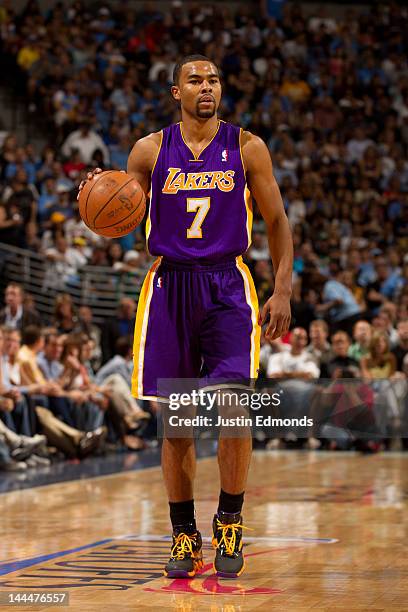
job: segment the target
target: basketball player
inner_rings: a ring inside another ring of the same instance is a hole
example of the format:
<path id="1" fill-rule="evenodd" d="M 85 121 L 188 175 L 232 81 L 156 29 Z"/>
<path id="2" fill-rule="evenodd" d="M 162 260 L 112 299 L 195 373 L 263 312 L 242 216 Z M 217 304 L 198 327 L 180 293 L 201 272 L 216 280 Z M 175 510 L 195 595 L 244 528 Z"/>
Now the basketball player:
<path id="1" fill-rule="evenodd" d="M 208 381 L 219 379 L 238 380 L 255 379 L 258 373 L 260 326 L 270 316 L 265 336 L 271 340 L 286 334 L 290 321 L 290 302 L 293 250 L 291 234 L 278 187 L 273 175 L 269 151 L 262 140 L 236 126 L 219 120 L 216 113 L 222 96 L 218 68 L 206 56 L 187 56 L 175 66 L 171 93 L 180 106 L 182 121 L 138 140 L 129 156 L 127 172 L 134 176 L 151 199 L 146 229 L 147 245 L 150 253 L 158 257 L 146 277 L 140 294 L 135 329 L 132 393 L 139 399 L 157 399 L 160 393 L 157 387 L 157 379 L 206 377 Z M 163 439 L 162 467 L 169 500 L 173 537 L 170 559 L 164 570 L 168 577 L 193 577 L 202 564 L 201 537 L 196 526 L 193 493 L 195 466 L 194 439 Z M 218 509 L 213 521 L 215 555 L 214 570 L 221 576 L 238 577 L 244 569 L 241 513 L 251 453 L 251 441 L 249 437 L 219 439 L 218 456 L 221 485 Z M 252 214 L 250 192 L 254 197 L 265 221 L 275 274 L 275 290 L 259 315 L 254 283 L 241 256 L 250 246 Z"/>

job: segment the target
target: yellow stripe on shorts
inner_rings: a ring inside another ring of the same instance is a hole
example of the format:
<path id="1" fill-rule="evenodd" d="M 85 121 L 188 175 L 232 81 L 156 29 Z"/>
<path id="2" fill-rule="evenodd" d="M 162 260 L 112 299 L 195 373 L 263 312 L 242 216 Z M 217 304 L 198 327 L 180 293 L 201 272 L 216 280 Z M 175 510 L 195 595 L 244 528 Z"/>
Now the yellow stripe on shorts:
<path id="1" fill-rule="evenodd" d="M 261 329 L 258 320 L 258 300 L 253 280 L 250 272 L 246 264 L 242 261 L 242 257 L 237 257 L 236 264 L 243 278 L 245 290 L 246 300 L 251 309 L 252 330 L 251 335 L 251 353 L 250 358 L 251 362 L 250 369 L 250 376 L 252 380 L 258 378 L 260 347 L 260 339 Z"/>
<path id="2" fill-rule="evenodd" d="M 152 298 L 155 275 L 158 268 L 161 262 L 161 256 L 154 263 L 148 273 L 143 283 L 139 298 L 135 325 L 133 353 L 134 368 L 132 378 L 132 395 L 135 397 L 143 397 L 143 382 L 144 354 L 149 318 L 150 303 Z"/>

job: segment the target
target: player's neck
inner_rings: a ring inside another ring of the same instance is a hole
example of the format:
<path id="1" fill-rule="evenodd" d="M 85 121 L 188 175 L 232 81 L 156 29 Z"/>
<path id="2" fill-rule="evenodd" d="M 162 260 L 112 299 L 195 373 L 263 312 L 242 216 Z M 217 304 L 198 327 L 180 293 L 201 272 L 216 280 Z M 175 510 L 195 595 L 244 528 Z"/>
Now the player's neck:
<path id="1" fill-rule="evenodd" d="M 184 114 L 182 116 L 182 125 L 183 135 L 185 139 L 189 144 L 198 145 L 202 145 L 213 138 L 218 129 L 218 118 L 216 115 L 204 121 Z"/>

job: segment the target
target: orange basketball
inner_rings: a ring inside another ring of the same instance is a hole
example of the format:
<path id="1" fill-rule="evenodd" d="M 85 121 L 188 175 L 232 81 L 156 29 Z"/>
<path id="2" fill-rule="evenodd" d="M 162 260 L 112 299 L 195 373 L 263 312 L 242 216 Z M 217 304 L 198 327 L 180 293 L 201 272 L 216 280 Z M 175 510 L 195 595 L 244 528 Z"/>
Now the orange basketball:
<path id="1" fill-rule="evenodd" d="M 109 170 L 96 175 L 92 179 L 87 181 L 79 196 L 79 209 L 82 219 L 89 228 L 99 235 L 112 238 L 124 236 L 137 228 L 143 219 L 146 207 L 145 195 L 138 181 L 126 173 L 114 170 Z"/>

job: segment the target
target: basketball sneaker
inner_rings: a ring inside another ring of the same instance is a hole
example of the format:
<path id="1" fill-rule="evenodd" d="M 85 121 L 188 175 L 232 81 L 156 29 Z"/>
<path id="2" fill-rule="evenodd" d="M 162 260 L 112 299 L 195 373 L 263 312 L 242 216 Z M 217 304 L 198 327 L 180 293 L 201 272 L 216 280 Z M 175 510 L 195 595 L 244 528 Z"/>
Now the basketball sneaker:
<path id="1" fill-rule="evenodd" d="M 202 540 L 200 532 L 197 530 L 192 533 L 186 533 L 186 526 L 175 526 L 174 528 L 171 552 L 171 556 L 164 570 L 164 575 L 170 578 L 189 578 L 194 577 L 198 570 L 203 567 L 202 546 Z"/>
<path id="2" fill-rule="evenodd" d="M 222 512 L 218 512 L 214 517 L 213 522 L 213 532 L 212 545 L 216 550 L 216 554 L 213 566 L 216 574 L 221 577 L 234 578 L 240 576 L 244 569 L 244 559 L 242 551 L 243 544 L 242 537 L 242 530 L 246 528 L 242 524 L 242 518 L 240 513 L 234 514 L 230 514 Z"/>

